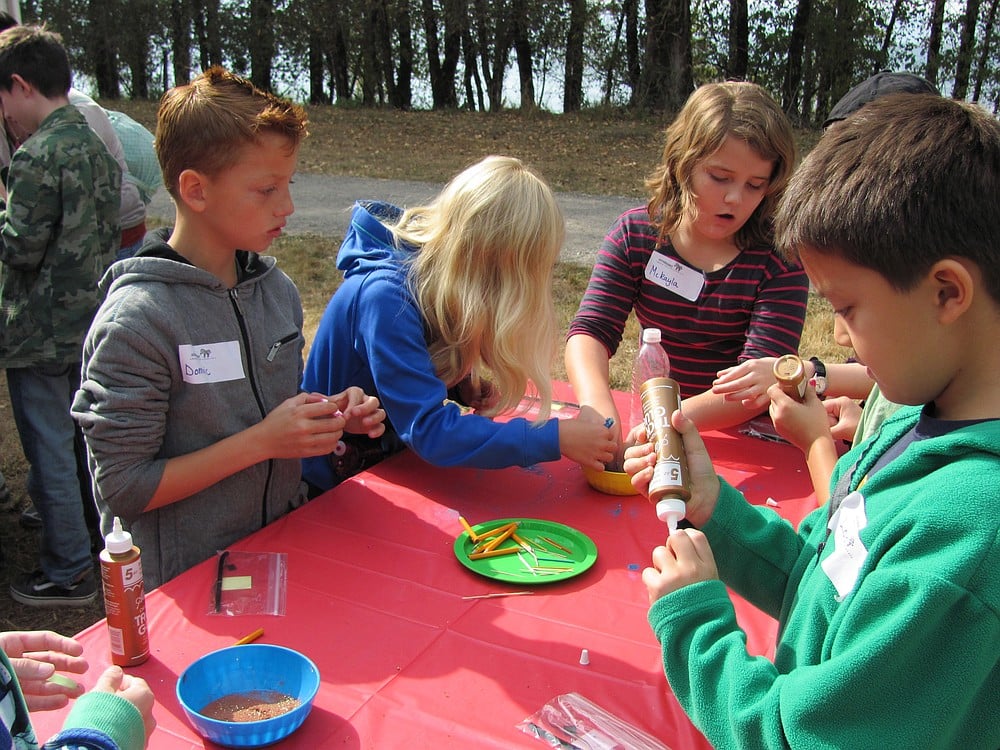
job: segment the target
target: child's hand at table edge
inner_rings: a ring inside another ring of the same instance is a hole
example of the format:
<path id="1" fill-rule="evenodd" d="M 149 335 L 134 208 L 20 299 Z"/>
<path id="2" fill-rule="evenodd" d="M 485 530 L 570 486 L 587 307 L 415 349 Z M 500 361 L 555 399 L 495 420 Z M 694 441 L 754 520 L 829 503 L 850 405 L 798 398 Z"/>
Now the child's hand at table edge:
<path id="1" fill-rule="evenodd" d="M 57 671 L 78 674 L 86 673 L 89 664 L 83 656 L 83 647 L 77 640 L 49 631 L 12 631 L 0 633 L 0 646 L 7 655 L 20 684 L 29 710 L 53 710 L 61 708 L 67 704 L 69 699 L 79 697 L 84 691 L 83 686 L 75 682 L 72 687 L 69 682 L 48 681 Z"/>
<path id="2" fill-rule="evenodd" d="M 106 669 L 93 688 L 93 692 L 103 692 L 117 695 L 135 706 L 142 718 L 144 727 L 147 742 L 156 726 L 156 722 L 152 712 L 155 701 L 155 696 L 144 679 L 124 673 L 120 666 L 111 666 Z"/>
<path id="3" fill-rule="evenodd" d="M 558 434 L 560 454 L 582 465 L 601 471 L 614 459 L 617 443 L 618 426 L 614 424 L 610 427 L 605 427 L 603 422 L 597 423 L 579 415 L 572 419 L 558 421 Z"/>
<path id="4" fill-rule="evenodd" d="M 709 455 L 693 421 L 687 418 L 680 409 L 671 414 L 671 424 L 682 436 L 687 461 L 692 497 L 686 502 L 686 519 L 698 528 L 708 521 L 714 511 L 720 493 L 720 482 Z M 633 487 L 642 494 L 647 496 L 656 458 L 653 445 L 647 438 L 644 427 L 640 425 L 629 435 L 639 441 L 625 451 L 624 469 L 630 476 Z"/>
<path id="5" fill-rule="evenodd" d="M 384 422 L 386 417 L 385 411 L 381 409 L 379 400 L 374 396 L 367 395 L 360 387 L 352 386 L 339 393 L 326 398 L 339 406 L 345 421 L 344 431 L 354 434 L 363 434 L 373 439 L 381 436 L 385 430 Z"/>
<path id="6" fill-rule="evenodd" d="M 679 529 L 668 537 L 664 545 L 657 546 L 652 552 L 652 567 L 645 568 L 642 573 L 642 581 L 646 585 L 650 604 L 664 596 L 688 585 L 718 578 L 718 572 L 708 540 L 702 532 L 696 529 Z"/>
<path id="7" fill-rule="evenodd" d="M 466 376 L 454 387 L 457 391 L 459 403 L 479 412 L 488 411 L 498 404 L 501 394 L 493 383 L 486 379 L 474 380 L 472 376 Z"/>

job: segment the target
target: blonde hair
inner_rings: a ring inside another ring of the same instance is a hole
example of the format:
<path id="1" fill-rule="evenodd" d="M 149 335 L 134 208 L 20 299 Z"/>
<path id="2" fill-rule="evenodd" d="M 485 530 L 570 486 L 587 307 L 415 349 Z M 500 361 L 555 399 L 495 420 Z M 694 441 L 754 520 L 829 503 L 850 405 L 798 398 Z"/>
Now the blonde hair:
<path id="1" fill-rule="evenodd" d="M 484 412 L 488 417 L 517 406 L 531 381 L 542 405 L 537 422 L 547 419 L 551 402 L 550 370 L 557 350 L 557 325 L 551 290 L 553 271 L 564 237 L 564 219 L 552 192 L 542 178 L 514 157 L 490 156 L 455 176 L 430 205 L 407 209 L 392 230 L 397 242 L 419 246 L 409 270 L 409 284 L 425 321 L 428 348 L 437 374 L 449 388 L 471 375 L 476 383 L 483 369 L 487 369 L 500 395 L 499 404 Z"/>
<path id="2" fill-rule="evenodd" d="M 293 151 L 307 134 L 307 116 L 301 107 L 257 88 L 250 81 L 214 65 L 187 84 L 174 87 L 164 94 L 159 104 L 154 145 L 163 175 L 164 184 L 175 199 L 180 175 L 185 169 L 193 169 L 213 177 L 236 164 L 244 146 L 256 144 L 261 133 L 275 133 L 287 137 L 289 152 Z"/>
<path id="3" fill-rule="evenodd" d="M 772 237 L 772 220 L 775 209 L 795 166 L 797 151 L 791 125 L 781 109 L 769 94 L 755 83 L 733 82 L 704 84 L 693 92 L 678 115 L 665 132 L 665 143 L 660 164 L 644 182 L 652 195 L 647 207 L 650 220 L 657 229 L 660 243 L 665 242 L 668 235 L 675 231 L 683 219 L 696 214 L 695 197 L 691 186 L 692 176 L 698 163 L 715 153 L 730 136 L 745 142 L 760 158 L 774 162 L 764 198 L 751 216 L 738 231 L 735 238 L 738 249 L 771 243 Z"/>

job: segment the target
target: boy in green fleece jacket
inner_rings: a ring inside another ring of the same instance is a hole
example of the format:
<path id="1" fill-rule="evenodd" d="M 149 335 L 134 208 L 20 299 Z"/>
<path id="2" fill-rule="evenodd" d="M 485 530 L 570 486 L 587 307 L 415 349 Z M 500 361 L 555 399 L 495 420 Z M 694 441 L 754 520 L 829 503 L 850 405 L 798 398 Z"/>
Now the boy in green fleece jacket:
<path id="1" fill-rule="evenodd" d="M 1000 748 L 1000 401 L 1000 151 L 1000 123 L 979 107 L 938 97 L 907 94 L 875 100 L 826 134 L 793 177 L 775 218 L 779 248 L 801 261 L 815 289 L 832 303 L 837 343 L 853 348 L 887 398 L 906 405 L 884 424 L 880 434 L 841 457 L 831 480 L 831 502 L 806 518 L 797 531 L 767 507 L 754 507 L 718 476 L 692 422 L 676 411 L 672 423 L 683 435 L 693 486 L 686 517 L 695 528 L 677 531 L 652 552 L 653 566 L 642 572 L 651 600 L 649 619 L 662 648 L 666 679 L 689 716 L 716 748 Z M 780 622 L 774 661 L 749 655 L 723 582 Z M 638 489 L 647 491 L 654 457 L 648 444 L 629 450 L 625 467 Z"/>
<path id="2" fill-rule="evenodd" d="M 75 640 L 50 631 L 26 631 L 22 632 L 0 632 L 0 748 L 16 748 L 20 750 L 36 750 L 39 746 L 27 711 L 52 710 L 64 707 L 70 698 L 78 698 L 65 722 L 63 730 L 45 744 L 45 750 L 142 750 L 156 724 L 152 714 L 154 696 L 143 679 L 125 674 L 118 666 L 107 667 L 92 690 L 81 696 L 83 688 L 73 680 L 54 678 L 56 671 L 81 674 L 88 669 L 81 645 Z"/>

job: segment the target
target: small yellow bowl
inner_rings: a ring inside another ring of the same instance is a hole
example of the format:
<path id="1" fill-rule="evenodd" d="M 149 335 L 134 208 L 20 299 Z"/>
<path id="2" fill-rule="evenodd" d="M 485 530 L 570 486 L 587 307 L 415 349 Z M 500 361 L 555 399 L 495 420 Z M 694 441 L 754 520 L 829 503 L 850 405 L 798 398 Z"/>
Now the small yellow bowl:
<path id="1" fill-rule="evenodd" d="M 591 487 L 605 494 L 621 496 L 629 496 L 638 494 L 632 485 L 628 474 L 624 472 L 598 471 L 589 467 L 582 467 L 586 480 Z"/>

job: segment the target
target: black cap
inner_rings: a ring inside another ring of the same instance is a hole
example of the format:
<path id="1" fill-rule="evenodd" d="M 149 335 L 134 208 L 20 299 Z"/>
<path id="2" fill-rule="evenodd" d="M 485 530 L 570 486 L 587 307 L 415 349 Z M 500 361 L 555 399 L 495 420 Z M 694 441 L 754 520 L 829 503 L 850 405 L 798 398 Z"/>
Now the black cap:
<path id="1" fill-rule="evenodd" d="M 896 93 L 927 94 L 941 95 L 938 89 L 926 79 L 912 73 L 884 71 L 876 74 L 850 89 L 833 107 L 823 125 L 825 127 L 833 123 L 844 119 L 868 103 L 884 95 Z"/>

